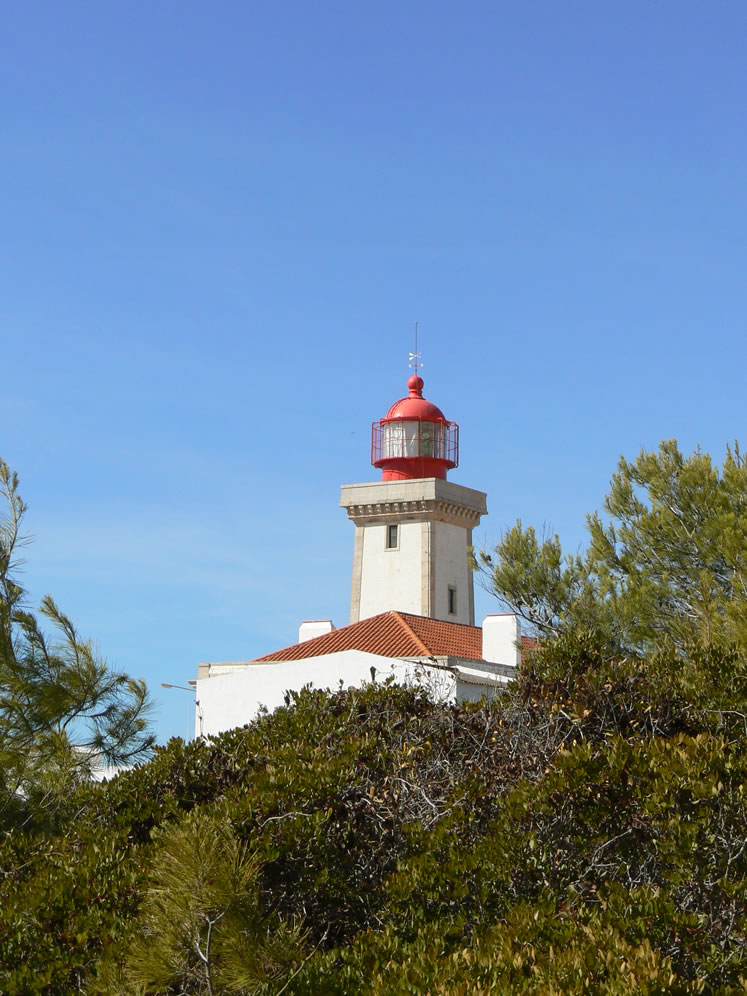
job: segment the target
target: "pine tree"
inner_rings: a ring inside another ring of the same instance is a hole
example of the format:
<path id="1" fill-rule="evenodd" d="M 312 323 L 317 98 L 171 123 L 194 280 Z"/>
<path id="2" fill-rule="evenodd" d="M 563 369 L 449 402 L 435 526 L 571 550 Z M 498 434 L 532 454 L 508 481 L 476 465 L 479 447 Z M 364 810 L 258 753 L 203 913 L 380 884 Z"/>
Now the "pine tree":
<path id="1" fill-rule="evenodd" d="M 127 764 L 147 756 L 155 739 L 149 734 L 146 716 L 150 704 L 145 684 L 109 668 L 96 653 L 90 641 L 81 639 L 73 624 L 48 594 L 41 602 L 40 616 L 52 624 L 53 637 L 45 632 L 39 618 L 26 608 L 26 595 L 16 576 L 18 551 L 26 544 L 20 527 L 27 508 L 19 493 L 18 476 L 0 459 L 0 493 L 7 503 L 7 513 L 0 520 L 0 826 L 44 821 L 67 796 L 73 784 L 89 777 L 95 763 Z"/>
<path id="2" fill-rule="evenodd" d="M 604 505 L 604 517 L 597 513 L 587 518 L 591 541 L 585 553 L 565 557 L 558 536 L 537 537 L 535 530 L 518 523 L 505 534 L 493 552 L 479 551 L 475 561 L 488 588 L 532 625 L 540 636 L 548 637 L 574 630 L 594 631 L 614 652 L 642 653 L 666 647 L 682 648 L 689 644 L 747 646 L 747 462 L 737 446 L 728 449 L 721 471 L 704 452 L 684 458 L 675 440 L 662 442 L 657 452 L 642 452 L 633 463 L 621 458 Z"/>
<path id="3" fill-rule="evenodd" d="M 229 818 L 221 812 L 205 812 L 199 808 L 178 822 L 152 834 L 155 852 L 134 938 L 126 950 L 114 952 L 101 968 L 94 992 L 115 996 L 176 993 L 209 996 L 220 993 L 254 996 L 273 993 L 302 962 L 303 932 L 268 915 L 261 900 L 259 882 L 262 863 L 237 836 Z"/>

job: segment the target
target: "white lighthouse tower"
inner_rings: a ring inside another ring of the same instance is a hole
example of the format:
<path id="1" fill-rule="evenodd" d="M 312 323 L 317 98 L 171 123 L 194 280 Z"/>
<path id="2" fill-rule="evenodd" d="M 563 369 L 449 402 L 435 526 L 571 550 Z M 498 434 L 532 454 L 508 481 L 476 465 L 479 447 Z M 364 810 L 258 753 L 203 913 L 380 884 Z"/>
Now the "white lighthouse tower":
<path id="1" fill-rule="evenodd" d="M 211 735 L 251 720 L 262 706 L 271 710 L 287 701 L 287 689 L 359 687 L 373 679 L 419 684 L 439 702 L 472 701 L 495 697 L 515 674 L 524 644 L 517 617 L 512 614 L 487 615 L 481 627 L 474 625 L 474 589 L 469 554 L 473 529 L 486 512 L 486 494 L 446 480 L 447 471 L 458 465 L 458 426 L 423 396 L 423 380 L 417 373 L 408 380 L 408 395 L 391 406 L 385 417 L 372 423 L 371 463 L 383 472 L 379 481 L 342 485 L 341 503 L 355 527 L 350 624 L 337 629 L 330 620 L 306 620 L 300 624 L 297 642 L 250 660 L 200 663 L 196 682 L 195 736 Z"/>
<path id="2" fill-rule="evenodd" d="M 393 610 L 450 622 L 474 625 L 474 588 L 469 556 L 473 529 L 487 511 L 485 494 L 446 480 L 447 471 L 458 465 L 458 424 L 447 420 L 439 408 L 423 397 L 423 380 L 417 373 L 408 380 L 408 395 L 391 406 L 385 417 L 372 424 L 371 463 L 382 470 L 381 481 L 342 485 L 340 502 L 355 525 L 350 623 Z"/>

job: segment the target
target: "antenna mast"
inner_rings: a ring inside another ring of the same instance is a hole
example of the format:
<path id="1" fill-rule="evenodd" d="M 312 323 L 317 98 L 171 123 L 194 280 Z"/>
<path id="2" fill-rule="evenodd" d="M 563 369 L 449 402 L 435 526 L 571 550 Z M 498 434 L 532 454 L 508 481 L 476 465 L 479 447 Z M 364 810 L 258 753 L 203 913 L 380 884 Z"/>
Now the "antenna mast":
<path id="1" fill-rule="evenodd" d="M 418 351 L 418 321 L 415 321 L 414 326 L 414 352 L 409 352 L 409 366 L 414 369 L 416 377 L 417 376 L 419 367 L 422 367 L 422 362 L 419 362 L 421 355 Z"/>

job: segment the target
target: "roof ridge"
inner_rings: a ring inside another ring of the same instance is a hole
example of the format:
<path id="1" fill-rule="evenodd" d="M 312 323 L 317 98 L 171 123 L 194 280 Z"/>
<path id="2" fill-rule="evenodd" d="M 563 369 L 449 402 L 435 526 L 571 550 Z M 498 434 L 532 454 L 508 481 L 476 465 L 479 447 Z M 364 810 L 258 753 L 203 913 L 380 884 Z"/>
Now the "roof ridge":
<path id="1" fill-rule="evenodd" d="M 329 631 L 310 638 L 305 641 L 296 641 L 283 647 L 254 659 L 256 661 L 262 661 L 268 657 L 273 657 L 277 654 L 283 653 L 303 644 L 313 645 L 327 640 L 334 635 L 340 634 L 344 636 L 345 632 L 355 626 L 359 626 L 369 620 L 365 619 L 352 623 L 348 623 L 344 626 L 340 627 L 334 627 Z"/>
<path id="2" fill-rule="evenodd" d="M 409 658 L 453 655 L 476 660 L 481 660 L 480 627 L 468 624 L 436 619 L 398 610 L 388 610 L 299 643 L 295 643 L 255 658 L 254 662 L 259 663 L 298 660 L 352 650 L 361 650 L 387 657 Z"/>
<path id="3" fill-rule="evenodd" d="M 278 655 L 290 651 L 299 646 L 303 645 L 309 648 L 318 644 L 326 645 L 332 637 L 336 638 L 333 642 L 345 637 L 347 631 L 357 628 L 362 628 L 373 621 L 389 615 L 399 615 L 395 610 L 391 610 L 353 622 L 301 642 L 297 641 L 275 651 L 271 651 L 266 654 L 254 659 L 257 663 L 269 658 L 274 658 Z"/>
<path id="4" fill-rule="evenodd" d="M 417 633 L 410 626 L 399 611 L 395 610 L 391 610 L 393 615 L 395 616 L 400 625 L 405 631 L 407 635 L 413 638 L 427 656 L 433 656 L 431 649 L 426 646 L 426 645 Z"/>

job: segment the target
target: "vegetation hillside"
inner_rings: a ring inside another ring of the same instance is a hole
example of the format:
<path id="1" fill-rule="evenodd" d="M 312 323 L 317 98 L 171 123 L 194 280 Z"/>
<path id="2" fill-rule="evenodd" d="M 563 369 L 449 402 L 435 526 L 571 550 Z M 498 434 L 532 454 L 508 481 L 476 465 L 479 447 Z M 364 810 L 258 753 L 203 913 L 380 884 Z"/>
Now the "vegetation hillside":
<path id="1" fill-rule="evenodd" d="M 518 525 L 481 564 L 497 595 L 518 609 L 544 639 L 505 694 L 491 706 L 435 706 L 422 691 L 385 684 L 334 694 L 303 690 L 276 712 L 207 742 L 173 741 L 140 767 L 102 785 L 71 782 L 39 819 L 12 817 L 0 838 L 0 992 L 12 994 L 305 994 L 396 994 L 737 993 L 747 990 L 747 670 L 745 628 L 745 464 L 737 451 L 720 473 L 698 454 L 686 461 L 670 445 L 620 468 L 606 526 L 592 518 L 592 544 L 586 556 L 564 559 L 555 539 L 542 542 Z"/>
<path id="2" fill-rule="evenodd" d="M 173 741 L 148 764 L 105 785 L 80 789 L 59 816 L 56 833 L 42 837 L 13 833 L 3 842 L 0 896 L 0 991 L 10 993 L 465 993 L 727 993 L 745 990 L 746 840 L 744 678 L 736 653 L 695 652 L 685 660 L 608 661 L 575 637 L 527 669 L 511 692 L 493 707 L 443 708 L 415 690 L 376 686 L 335 695 L 303 691 L 287 707 L 209 743 Z"/>

